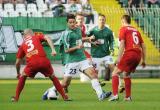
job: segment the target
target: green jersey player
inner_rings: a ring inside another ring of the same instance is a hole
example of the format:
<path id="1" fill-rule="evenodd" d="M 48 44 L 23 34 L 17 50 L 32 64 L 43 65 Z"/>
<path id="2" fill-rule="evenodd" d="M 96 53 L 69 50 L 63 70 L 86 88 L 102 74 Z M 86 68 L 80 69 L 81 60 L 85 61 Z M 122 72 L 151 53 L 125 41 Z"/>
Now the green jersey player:
<path id="1" fill-rule="evenodd" d="M 111 92 L 103 93 L 105 92 L 103 92 L 98 80 L 98 77 L 91 64 L 89 64 L 88 59 L 87 61 L 85 54 L 84 56 L 83 47 L 81 31 L 77 26 L 76 28 L 76 23 L 75 16 L 73 15 L 68 15 L 67 18 L 67 24 L 68 26 L 63 35 L 64 35 L 63 38 L 64 46 L 64 50 L 67 55 L 66 60 L 64 76 L 62 83 L 63 87 L 66 88 L 68 87 L 70 83 L 73 76 L 79 72 L 79 70 L 84 71 L 82 72 L 88 75 L 86 76 L 89 76 L 91 80 L 92 88 L 95 90 L 99 100 L 102 100 L 110 96 L 111 94 Z"/>

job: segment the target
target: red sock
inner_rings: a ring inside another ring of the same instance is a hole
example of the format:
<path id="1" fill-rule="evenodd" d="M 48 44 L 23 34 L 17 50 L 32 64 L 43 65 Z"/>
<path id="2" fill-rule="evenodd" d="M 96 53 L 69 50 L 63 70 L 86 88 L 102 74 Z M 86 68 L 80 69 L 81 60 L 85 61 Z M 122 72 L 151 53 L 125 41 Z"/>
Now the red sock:
<path id="1" fill-rule="evenodd" d="M 112 88 L 114 97 L 116 95 L 118 95 L 118 88 L 119 82 L 119 78 L 116 74 L 115 76 L 112 76 Z"/>
<path id="2" fill-rule="evenodd" d="M 17 101 L 18 101 L 20 94 L 24 87 L 25 83 L 26 77 L 22 76 L 20 76 L 17 86 L 16 91 L 16 96 L 15 97 Z"/>
<path id="3" fill-rule="evenodd" d="M 131 95 L 131 78 L 124 78 L 125 86 L 126 98 L 130 97 Z"/>
<path id="4" fill-rule="evenodd" d="M 59 93 L 60 93 L 63 98 L 63 99 L 67 99 L 68 97 L 65 93 L 63 88 L 58 79 L 56 79 L 58 78 L 54 76 L 53 79 L 53 83 L 55 86 L 55 87 Z"/>

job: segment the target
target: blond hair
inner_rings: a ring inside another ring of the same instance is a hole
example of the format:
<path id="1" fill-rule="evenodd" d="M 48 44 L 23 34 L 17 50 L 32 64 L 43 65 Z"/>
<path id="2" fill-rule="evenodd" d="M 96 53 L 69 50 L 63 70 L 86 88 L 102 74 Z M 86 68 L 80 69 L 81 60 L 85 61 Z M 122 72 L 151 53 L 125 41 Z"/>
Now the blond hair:
<path id="1" fill-rule="evenodd" d="M 33 29 L 28 29 L 30 28 L 24 30 L 24 35 L 33 35 L 34 34 L 32 30 Z"/>

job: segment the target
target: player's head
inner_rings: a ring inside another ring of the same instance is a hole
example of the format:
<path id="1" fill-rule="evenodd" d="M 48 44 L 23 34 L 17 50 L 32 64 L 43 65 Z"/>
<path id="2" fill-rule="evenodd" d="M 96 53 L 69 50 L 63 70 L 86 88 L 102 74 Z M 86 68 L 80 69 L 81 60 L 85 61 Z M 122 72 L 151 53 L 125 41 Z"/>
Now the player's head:
<path id="1" fill-rule="evenodd" d="M 70 29 L 74 29 L 76 24 L 75 16 L 73 14 L 69 14 L 68 16 L 67 14 L 67 24 Z"/>
<path id="2" fill-rule="evenodd" d="M 70 4 L 76 4 L 77 0 L 70 0 Z"/>
<path id="3" fill-rule="evenodd" d="M 34 34 L 32 30 L 33 29 L 25 29 L 23 33 L 24 35 L 22 36 L 26 37 L 29 36 L 33 36 Z"/>
<path id="4" fill-rule="evenodd" d="M 55 1 L 57 4 L 61 4 L 62 2 L 62 0 L 57 0 Z"/>
<path id="5" fill-rule="evenodd" d="M 76 21 L 78 26 L 82 26 L 84 22 L 84 17 L 81 13 L 77 13 L 76 16 Z"/>
<path id="6" fill-rule="evenodd" d="M 98 19 L 98 23 L 100 26 L 104 26 L 106 21 L 106 19 L 105 15 L 101 14 L 99 14 Z"/>
<path id="7" fill-rule="evenodd" d="M 122 26 L 129 25 L 131 24 L 131 17 L 128 15 L 123 15 L 121 19 L 121 22 Z"/>

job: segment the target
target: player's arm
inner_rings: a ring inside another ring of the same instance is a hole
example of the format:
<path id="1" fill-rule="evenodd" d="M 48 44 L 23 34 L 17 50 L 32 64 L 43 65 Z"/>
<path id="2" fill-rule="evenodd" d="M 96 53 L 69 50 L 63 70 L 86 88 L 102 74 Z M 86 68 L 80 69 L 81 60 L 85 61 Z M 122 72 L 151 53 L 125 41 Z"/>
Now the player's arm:
<path id="1" fill-rule="evenodd" d="M 95 39 L 95 36 L 89 36 L 91 37 L 85 36 L 87 37 L 82 37 L 82 41 L 85 42 L 93 42 L 91 41 Z"/>
<path id="2" fill-rule="evenodd" d="M 123 40 L 121 40 L 120 43 L 118 55 L 117 60 L 115 63 L 118 63 L 120 60 L 123 54 L 125 46 L 125 41 Z"/>
<path id="3" fill-rule="evenodd" d="M 109 44 L 110 50 L 112 57 L 114 54 L 114 37 L 112 32 L 111 31 L 110 39 L 109 40 Z"/>
<path id="4" fill-rule="evenodd" d="M 70 53 L 76 50 L 83 48 L 83 45 L 77 45 L 77 46 L 69 48 L 65 50 L 66 53 Z"/>
<path id="5" fill-rule="evenodd" d="M 16 67 L 17 74 L 17 78 L 19 78 L 20 74 L 21 60 L 23 59 L 17 58 L 16 61 L 15 65 Z"/>
<path id="6" fill-rule="evenodd" d="M 50 47 L 52 52 L 51 51 L 51 55 L 55 56 L 56 54 L 56 53 L 53 42 L 51 41 L 53 40 L 49 39 L 51 38 L 45 35 L 44 38 L 47 42 Z"/>
<path id="7" fill-rule="evenodd" d="M 145 67 L 146 61 L 145 62 L 146 58 L 146 47 L 144 43 L 141 44 L 142 50 L 142 66 Z"/>

